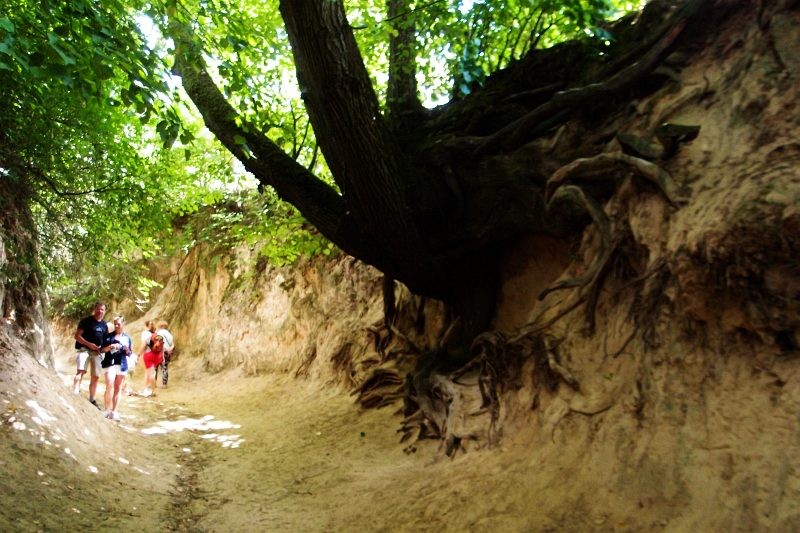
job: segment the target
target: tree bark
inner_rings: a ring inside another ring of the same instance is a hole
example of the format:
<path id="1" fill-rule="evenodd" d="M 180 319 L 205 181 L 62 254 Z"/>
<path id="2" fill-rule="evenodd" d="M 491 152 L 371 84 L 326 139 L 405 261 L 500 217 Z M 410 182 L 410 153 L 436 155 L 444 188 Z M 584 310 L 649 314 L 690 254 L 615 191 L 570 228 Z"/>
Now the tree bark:
<path id="1" fill-rule="evenodd" d="M 419 118 L 423 110 L 418 94 L 416 76 L 416 61 L 415 28 L 411 14 L 411 8 L 409 0 L 387 0 L 387 20 L 392 26 L 394 32 L 390 38 L 389 47 L 389 75 L 387 91 L 387 118 L 391 121 L 390 126 L 393 131 L 399 131 Z"/>
<path id="2" fill-rule="evenodd" d="M 340 1 L 291 0 L 280 2 L 280 10 L 285 22 L 295 60 L 298 79 L 303 97 L 320 146 L 345 200 L 347 213 L 364 232 L 370 241 L 403 275 L 397 277 L 405 281 L 416 278 L 413 285 L 425 286 L 428 292 L 441 284 L 442 270 L 423 243 L 408 200 L 407 180 L 403 176 L 409 171 L 396 140 L 387 127 L 359 50 Z"/>

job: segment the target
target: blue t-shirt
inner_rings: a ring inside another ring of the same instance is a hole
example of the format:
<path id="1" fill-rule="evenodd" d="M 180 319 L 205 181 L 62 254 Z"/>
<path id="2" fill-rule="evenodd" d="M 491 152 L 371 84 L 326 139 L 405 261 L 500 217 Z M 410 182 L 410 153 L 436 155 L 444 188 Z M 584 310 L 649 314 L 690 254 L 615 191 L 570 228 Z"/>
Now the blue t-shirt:
<path id="1" fill-rule="evenodd" d="M 85 340 L 96 345 L 101 346 L 105 337 L 109 332 L 108 326 L 106 322 L 96 320 L 92 314 L 82 319 L 77 326 L 83 331 L 82 335 Z M 77 342 L 76 339 L 75 348 L 79 350 L 88 350 L 89 348 Z"/>

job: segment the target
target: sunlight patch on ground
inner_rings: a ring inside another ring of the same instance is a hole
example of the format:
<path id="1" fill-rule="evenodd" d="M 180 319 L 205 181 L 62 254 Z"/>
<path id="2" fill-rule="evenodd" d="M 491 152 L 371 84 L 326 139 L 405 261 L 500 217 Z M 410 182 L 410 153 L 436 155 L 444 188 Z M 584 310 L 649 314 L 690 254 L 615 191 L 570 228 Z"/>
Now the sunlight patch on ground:
<path id="1" fill-rule="evenodd" d="M 200 437 L 207 440 L 213 440 L 222 444 L 223 447 L 237 448 L 245 441 L 238 435 L 221 435 L 214 433 L 210 433 Z"/>
<path id="2" fill-rule="evenodd" d="M 219 431 L 229 429 L 238 429 L 242 426 L 229 421 L 217 420 L 211 415 L 206 415 L 201 418 L 194 418 L 182 417 L 176 420 L 171 420 L 159 421 L 153 426 L 143 429 L 142 433 L 149 435 L 164 434 L 172 432 L 191 431 L 205 433 L 201 438 L 218 442 L 224 447 L 229 448 L 237 448 L 245 441 L 238 435 L 223 435 L 216 433 L 207 433 L 208 432 Z"/>
<path id="3" fill-rule="evenodd" d="M 36 413 L 31 419 L 39 425 L 48 425 L 50 421 L 55 421 L 56 417 L 52 416 L 48 411 L 39 405 L 35 400 L 29 400 L 25 403 Z"/>

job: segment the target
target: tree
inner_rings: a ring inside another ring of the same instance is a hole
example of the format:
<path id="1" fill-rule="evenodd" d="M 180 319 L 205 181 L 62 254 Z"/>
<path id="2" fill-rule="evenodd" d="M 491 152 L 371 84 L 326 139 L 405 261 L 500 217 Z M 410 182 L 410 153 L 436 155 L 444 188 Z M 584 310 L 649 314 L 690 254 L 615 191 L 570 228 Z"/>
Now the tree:
<path id="1" fill-rule="evenodd" d="M 545 22 L 553 23 L 552 13 L 573 12 L 569 22 L 581 29 L 590 27 L 608 5 L 595 1 L 585 10 L 580 2 L 546 3 L 540 8 L 525 10 L 522 3 L 478 3 L 462 18 L 473 23 L 457 27 L 468 28 L 452 101 L 429 111 L 422 107 L 417 89 L 418 47 L 425 47 L 424 22 L 433 23 L 439 15 L 452 16 L 461 3 L 417 5 L 401 0 L 388 2 L 388 105 L 381 105 L 342 1 L 281 1 L 280 11 L 294 60 L 299 86 L 314 134 L 336 185 L 329 185 L 284 152 L 244 111 L 233 106 L 225 97 L 244 85 L 220 89 L 208 67 L 196 17 L 201 13 L 172 9 L 170 32 L 176 41 L 176 64 L 186 90 L 214 134 L 262 184 L 271 186 L 342 250 L 379 268 L 389 277 L 401 281 L 417 293 L 446 301 L 460 319 L 461 334 L 453 337 L 462 345 L 489 326 L 497 294 L 496 258 L 505 245 L 524 234 L 548 234 L 566 238 L 585 222 L 565 209 L 548 209 L 546 185 L 551 173 L 574 158 L 596 156 L 602 147 L 592 138 L 549 156 L 532 142 L 575 117 L 585 118 L 587 106 L 602 107 L 602 115 L 617 113 L 634 95 L 652 91 L 657 84 L 651 73 L 709 2 L 694 0 L 674 9 L 664 21 L 665 5 L 656 6 L 634 26 L 632 17 L 607 27 L 614 44 L 586 38 L 543 51 L 529 46 L 542 38 Z M 504 32 L 518 43 L 485 50 L 481 39 Z M 519 41 L 527 44 L 519 56 Z"/>
<path id="2" fill-rule="evenodd" d="M 0 90 L 4 107 L 0 119 L 0 177 L 4 189 L 0 202 L 13 222 L 3 226 L 10 265 L 6 267 L 4 317 L 16 311 L 18 326 L 27 331 L 36 323 L 26 315 L 39 306 L 31 305 L 44 277 L 54 302 L 66 295 L 78 312 L 83 314 L 95 298 L 119 298 L 122 290 L 134 300 L 137 282 L 110 287 L 107 271 L 123 272 L 132 256 L 163 232 L 169 231 L 172 217 L 217 200 L 221 189 L 234 180 L 230 154 L 220 155 L 220 147 L 208 139 L 193 139 L 191 119 L 179 118 L 179 109 L 164 75 L 168 68 L 161 58 L 148 49 L 132 16 L 142 8 L 134 3 L 44 2 L 6 0 L 0 16 Z M 194 141 L 198 154 L 190 164 L 176 144 L 180 136 L 180 145 Z M 108 270 L 97 276 L 97 264 Z"/>

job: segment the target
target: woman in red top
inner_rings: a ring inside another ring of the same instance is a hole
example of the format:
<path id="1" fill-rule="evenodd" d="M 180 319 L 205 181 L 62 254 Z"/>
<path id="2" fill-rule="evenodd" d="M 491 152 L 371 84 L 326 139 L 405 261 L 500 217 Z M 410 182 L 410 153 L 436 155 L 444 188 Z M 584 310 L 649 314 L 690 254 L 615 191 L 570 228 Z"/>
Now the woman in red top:
<path id="1" fill-rule="evenodd" d="M 155 370 L 157 366 L 163 362 L 164 342 L 163 336 L 159 335 L 153 335 L 151 342 L 151 349 L 143 354 L 142 358 L 145 369 L 145 387 L 140 394 L 146 397 L 152 396 L 155 388 Z"/>

